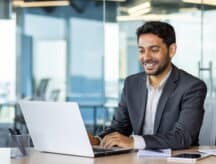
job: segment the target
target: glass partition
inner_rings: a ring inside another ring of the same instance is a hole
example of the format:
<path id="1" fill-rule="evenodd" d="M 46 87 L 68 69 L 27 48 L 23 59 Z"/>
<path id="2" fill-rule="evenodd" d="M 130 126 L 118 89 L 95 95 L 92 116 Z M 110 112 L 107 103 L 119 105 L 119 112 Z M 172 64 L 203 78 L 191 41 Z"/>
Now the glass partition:
<path id="1" fill-rule="evenodd" d="M 177 66 L 194 75 L 203 79 L 208 84 L 208 96 L 214 96 L 215 94 L 214 74 L 213 72 L 215 55 L 214 52 L 214 33 L 213 31 L 214 23 L 213 19 L 215 11 L 215 4 L 208 1 L 196 1 L 185 0 L 181 1 L 173 0 L 131 0 L 118 3 L 116 21 L 119 26 L 119 57 L 120 61 L 119 70 L 119 79 L 124 79 L 126 76 L 142 70 L 137 61 L 137 51 L 136 34 L 135 36 L 136 28 L 145 21 L 155 20 L 166 21 L 173 25 L 176 31 L 177 39 L 177 53 L 172 62 Z"/>
<path id="2" fill-rule="evenodd" d="M 0 124 L 9 124 L 13 123 L 14 115 L 14 106 L 16 98 L 16 50 L 15 52 L 16 46 L 15 40 L 16 36 L 16 26 L 14 18 L 10 20 L 6 19 L 0 19 Z"/>
<path id="3" fill-rule="evenodd" d="M 172 62 L 178 67 L 205 81 L 208 87 L 207 98 L 205 104 L 205 115 L 201 132 L 200 139 L 200 144 L 215 144 L 215 140 L 216 132 L 209 128 L 214 121 L 215 91 L 215 74 L 214 72 L 216 55 L 214 43 L 216 38 L 214 30 L 214 18 L 216 11 L 216 2 L 204 0 L 200 1 L 186 0 L 127 0 L 123 1 L 115 2 L 117 5 L 117 9 L 115 22 L 119 29 L 118 33 L 119 39 L 119 75 L 118 79 L 119 83 L 119 94 L 121 93 L 121 89 L 124 80 L 127 76 L 138 72 L 143 71 L 138 61 L 138 56 L 136 34 L 137 27 L 147 21 L 152 21 L 156 20 L 168 22 L 173 25 L 176 31 L 177 39 L 177 52 Z M 106 8 L 106 18 L 110 13 Z M 204 134 L 209 133 L 209 136 Z"/>
<path id="4" fill-rule="evenodd" d="M 18 98 L 35 100 L 50 101 L 74 101 L 78 102 L 86 125 L 89 131 L 96 132 L 96 124 L 98 124 L 98 120 L 102 120 L 104 113 L 103 109 L 105 89 L 104 88 L 104 11 L 105 1 L 88 1 L 82 0 L 76 1 L 70 1 L 66 0 L 65 3 L 59 1 L 53 6 L 45 6 L 39 1 L 32 3 L 24 2 L 24 5 L 13 3 L 15 12 L 17 16 L 17 41 L 18 46 L 17 50 L 18 58 L 18 65 L 19 75 L 17 83 L 18 91 Z M 16 115 L 22 117 L 19 111 Z M 34 4 L 34 7 L 29 5 Z"/>

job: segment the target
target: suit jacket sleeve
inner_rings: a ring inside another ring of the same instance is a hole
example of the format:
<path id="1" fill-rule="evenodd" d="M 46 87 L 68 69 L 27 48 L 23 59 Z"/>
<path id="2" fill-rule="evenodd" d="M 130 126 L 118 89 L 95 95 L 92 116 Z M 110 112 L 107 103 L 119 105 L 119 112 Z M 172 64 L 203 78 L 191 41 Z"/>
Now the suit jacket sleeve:
<path id="1" fill-rule="evenodd" d="M 179 149 L 186 148 L 194 144 L 195 143 L 193 142 L 198 140 L 199 133 L 203 118 L 204 111 L 203 106 L 207 90 L 205 85 L 202 81 L 198 81 L 189 87 L 183 96 L 180 109 L 180 114 L 178 119 L 174 124 L 173 128 L 171 130 L 164 133 L 157 133 L 154 135 L 143 135 L 146 145 L 147 148 L 166 148 Z"/>
<path id="2" fill-rule="evenodd" d="M 131 135 L 132 131 L 131 121 L 129 117 L 127 106 L 127 102 L 126 98 L 127 93 L 126 92 L 127 80 L 125 80 L 125 82 L 121 97 L 118 107 L 118 108 L 115 113 L 110 127 L 105 129 L 99 136 L 103 138 L 106 134 L 113 132 L 119 132 L 124 135 L 128 136 Z"/>

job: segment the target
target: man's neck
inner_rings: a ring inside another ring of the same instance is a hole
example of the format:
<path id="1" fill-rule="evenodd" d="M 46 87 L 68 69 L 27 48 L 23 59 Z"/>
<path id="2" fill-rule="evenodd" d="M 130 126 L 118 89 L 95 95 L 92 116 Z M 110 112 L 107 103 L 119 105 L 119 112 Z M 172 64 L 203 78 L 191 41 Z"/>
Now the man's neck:
<path id="1" fill-rule="evenodd" d="M 155 88 L 158 88 L 161 82 L 166 76 L 170 71 L 172 69 L 172 65 L 170 64 L 162 73 L 156 76 L 151 75 L 150 77 L 149 75 L 149 80 L 151 85 Z"/>

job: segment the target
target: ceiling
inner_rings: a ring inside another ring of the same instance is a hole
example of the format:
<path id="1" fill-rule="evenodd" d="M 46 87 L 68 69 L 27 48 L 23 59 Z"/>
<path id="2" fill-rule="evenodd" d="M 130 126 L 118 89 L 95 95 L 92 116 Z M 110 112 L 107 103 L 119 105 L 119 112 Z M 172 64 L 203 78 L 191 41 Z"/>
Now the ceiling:
<path id="1" fill-rule="evenodd" d="M 195 9 L 199 10 L 200 9 L 207 10 L 216 9 L 216 6 L 205 5 L 190 3 L 186 3 L 181 0 L 128 0 L 125 2 L 120 3 L 120 15 L 128 15 L 128 9 L 135 7 L 146 2 L 150 2 L 151 8 L 152 9 L 148 11 L 148 13 L 161 14 L 166 14 L 173 13 L 181 11 L 194 11 Z"/>
<path id="2" fill-rule="evenodd" d="M 186 10 L 191 11 L 195 9 L 199 10 L 200 9 L 210 10 L 216 8 L 215 6 L 205 5 L 196 4 L 183 2 L 183 0 L 105 0 L 107 4 L 108 3 L 114 3 L 118 4 L 118 8 L 120 13 L 120 15 L 128 15 L 128 9 L 129 9 L 135 6 L 148 2 L 150 3 L 150 8 L 152 9 L 149 9 L 148 14 L 150 13 L 159 14 L 166 14 L 178 12 L 183 9 Z M 41 3 L 45 2 L 49 3 L 49 1 L 60 2 L 64 1 L 67 2 L 65 5 L 69 5 L 75 9 L 78 12 L 82 13 L 82 11 L 90 5 L 90 2 L 100 3 L 102 4 L 104 0 L 12 0 L 13 2 L 22 1 L 27 4 L 27 3 L 36 2 Z M 42 5 L 41 5 L 40 7 L 46 7 Z M 58 6 L 57 4 L 55 7 Z M 143 15 L 146 14 L 145 12 Z"/>

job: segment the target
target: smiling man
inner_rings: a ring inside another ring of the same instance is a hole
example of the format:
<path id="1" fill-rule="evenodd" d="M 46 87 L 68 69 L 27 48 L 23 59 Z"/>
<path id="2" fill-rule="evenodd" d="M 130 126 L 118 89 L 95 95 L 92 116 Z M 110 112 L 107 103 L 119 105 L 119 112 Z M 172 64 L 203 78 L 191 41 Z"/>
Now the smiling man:
<path id="1" fill-rule="evenodd" d="M 193 145 L 198 145 L 198 138 L 203 118 L 204 110 L 203 105 L 207 90 L 205 83 L 173 65 L 171 61 L 176 52 L 176 40 L 174 28 L 169 23 L 153 21 L 151 22 L 147 22 L 137 29 L 137 39 L 139 51 L 139 59 L 145 71 L 126 78 L 119 106 L 113 118 L 111 126 L 104 131 L 97 137 L 89 136 L 92 144 L 101 144 L 103 147 L 108 148 L 115 146 L 126 148 L 142 149 L 147 148 L 156 149 L 167 148 L 178 149 L 187 148 Z"/>

